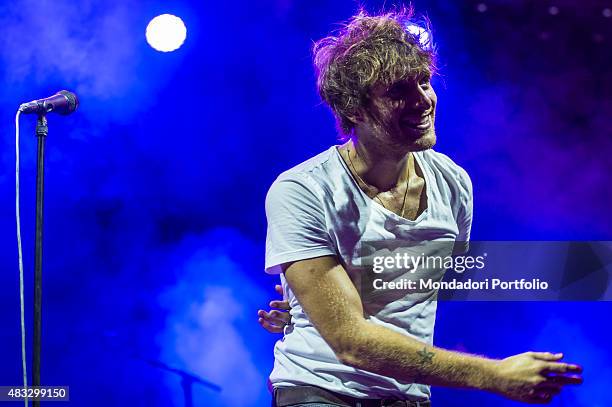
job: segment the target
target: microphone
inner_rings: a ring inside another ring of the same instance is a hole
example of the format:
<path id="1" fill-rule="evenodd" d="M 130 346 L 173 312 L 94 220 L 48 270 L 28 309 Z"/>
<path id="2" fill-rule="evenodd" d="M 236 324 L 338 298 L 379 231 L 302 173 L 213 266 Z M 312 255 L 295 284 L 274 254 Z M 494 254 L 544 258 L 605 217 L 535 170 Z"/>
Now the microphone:
<path id="1" fill-rule="evenodd" d="M 78 98 L 74 93 L 64 90 L 63 90 L 50 97 L 43 99 L 36 100 L 26 103 L 20 105 L 19 110 L 22 114 L 29 114 L 34 113 L 41 114 L 45 114 L 52 111 L 62 115 L 67 115 L 75 111 L 79 104 Z"/>

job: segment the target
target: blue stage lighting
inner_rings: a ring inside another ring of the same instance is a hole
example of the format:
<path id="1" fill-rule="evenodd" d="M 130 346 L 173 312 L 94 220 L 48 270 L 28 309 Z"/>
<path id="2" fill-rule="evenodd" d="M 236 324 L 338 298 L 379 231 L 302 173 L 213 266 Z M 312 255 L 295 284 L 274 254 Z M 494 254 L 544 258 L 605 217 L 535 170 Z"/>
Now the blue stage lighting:
<path id="1" fill-rule="evenodd" d="M 432 45 L 431 43 L 430 34 L 426 29 L 417 25 L 411 24 L 406 26 L 406 31 L 410 34 L 417 37 L 419 42 L 424 49 L 430 49 Z"/>
<path id="2" fill-rule="evenodd" d="M 150 46 L 155 49 L 162 52 L 169 52 L 178 49 L 184 42 L 186 38 L 187 32 L 186 26 L 179 17 L 169 14 L 162 14 L 152 19 L 147 26 L 146 31 L 146 39 Z"/>

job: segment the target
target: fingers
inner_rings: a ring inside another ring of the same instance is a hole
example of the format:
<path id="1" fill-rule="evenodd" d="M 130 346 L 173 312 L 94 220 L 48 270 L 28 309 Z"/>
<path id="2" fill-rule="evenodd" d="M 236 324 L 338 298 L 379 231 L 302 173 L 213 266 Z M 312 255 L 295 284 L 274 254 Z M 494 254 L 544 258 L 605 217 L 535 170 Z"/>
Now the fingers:
<path id="1" fill-rule="evenodd" d="M 577 377 L 561 376 L 551 376 L 531 389 L 529 393 L 524 401 L 535 404 L 547 404 L 551 402 L 553 398 L 559 394 L 562 390 L 564 385 L 571 384 L 572 379 L 573 381 Z M 577 379 L 581 381 L 581 377 Z"/>
<path id="2" fill-rule="evenodd" d="M 272 301 L 269 303 L 270 307 L 279 309 L 287 311 L 291 309 L 291 308 L 288 301 L 284 301 L 274 300 L 276 301 Z"/>
<path id="3" fill-rule="evenodd" d="M 551 402 L 552 400 L 552 395 L 548 393 L 544 392 L 537 392 L 532 395 L 526 400 L 528 403 L 535 404 L 547 404 Z"/>
<path id="4" fill-rule="evenodd" d="M 577 385 L 583 383 L 583 378 L 578 375 L 556 375 L 552 376 L 547 376 L 545 381 L 541 383 L 555 384 L 562 385 L 562 386 L 567 385 Z"/>
<path id="5" fill-rule="evenodd" d="M 282 333 L 286 325 L 290 324 L 291 316 L 288 312 L 291 308 L 287 300 L 274 300 L 269 303 L 271 308 L 277 308 L 268 312 L 261 310 L 258 311 L 258 322 L 263 328 L 272 333 Z M 284 296 L 284 294 L 282 286 L 277 284 L 274 288 L 279 295 Z"/>
<path id="6" fill-rule="evenodd" d="M 555 388 L 545 387 L 537 387 L 530 390 L 527 396 L 525 401 L 529 403 L 536 404 L 546 404 L 550 403 L 555 395 L 559 394 L 561 388 Z"/>
<path id="7" fill-rule="evenodd" d="M 291 318 L 289 314 L 284 312 L 276 311 L 267 312 L 263 310 L 258 310 L 258 323 L 265 329 L 269 332 L 274 333 L 281 333 L 284 331 L 284 327 L 288 324 Z"/>
<path id="8" fill-rule="evenodd" d="M 535 359 L 547 361 L 554 361 L 559 360 L 563 357 L 563 353 L 559 353 L 555 354 L 548 352 L 527 352 Z"/>
<path id="9" fill-rule="evenodd" d="M 287 312 L 275 310 L 268 312 L 261 310 L 258 311 L 258 316 L 273 323 L 278 325 L 280 324 L 285 325 L 289 323 L 291 319 L 291 315 Z"/>
<path id="10" fill-rule="evenodd" d="M 539 360 L 545 361 L 541 374 L 545 376 L 547 380 L 543 383 L 551 383 L 563 385 L 580 384 L 582 383 L 582 377 L 578 375 L 582 373 L 582 367 L 576 364 L 557 362 L 559 360 L 563 357 L 562 353 L 553 354 L 548 352 L 530 352 L 532 357 Z M 566 375 L 567 373 L 573 374 L 575 375 Z"/>
<path id="11" fill-rule="evenodd" d="M 565 356 L 561 353 L 554 354 L 549 352 L 526 352 L 525 355 L 533 359 L 533 365 L 540 373 L 540 378 L 537 379 L 538 383 L 528 393 L 523 396 L 522 401 L 535 404 L 547 404 L 551 402 L 553 398 L 561 392 L 564 386 L 575 384 L 581 384 L 583 380 L 580 374 L 582 373 L 582 367 L 575 364 L 559 362 Z"/>
<path id="12" fill-rule="evenodd" d="M 577 384 L 582 382 L 582 378 L 577 376 L 552 376 L 534 387 L 529 393 L 525 401 L 534 404 L 547 404 L 551 402 L 553 398 L 559 394 L 565 385 L 570 384 Z"/>
<path id="13" fill-rule="evenodd" d="M 288 311 L 288 310 L 292 309 L 290 308 L 288 300 L 274 300 L 269 303 L 270 307 Z M 281 285 L 275 285 L 275 290 L 279 295 L 284 296 L 284 294 L 283 289 Z"/>
<path id="14" fill-rule="evenodd" d="M 582 367 L 578 365 L 574 364 L 566 363 L 548 362 L 544 364 L 543 374 L 552 373 L 575 373 L 579 374 L 582 373 Z"/>
<path id="15" fill-rule="evenodd" d="M 258 323 L 266 330 L 271 333 L 283 333 L 285 326 L 290 324 L 291 317 L 289 313 L 275 310 L 268 312 L 259 309 L 258 314 Z"/>
<path id="16" fill-rule="evenodd" d="M 563 387 L 560 384 L 550 383 L 545 382 L 535 387 L 535 389 L 534 389 L 536 393 L 545 393 L 554 396 L 560 393 Z"/>
<path id="17" fill-rule="evenodd" d="M 271 324 L 270 322 L 262 318 L 259 318 L 258 321 L 261 326 L 269 332 L 272 333 L 282 333 L 284 328 L 276 325 Z"/>
<path id="18" fill-rule="evenodd" d="M 583 379 L 580 373 L 582 373 L 582 367 L 574 364 L 563 363 L 547 362 L 544 367 L 541 373 L 547 379 L 540 384 L 544 386 L 549 386 L 553 385 L 557 386 L 574 385 L 582 384 Z"/>

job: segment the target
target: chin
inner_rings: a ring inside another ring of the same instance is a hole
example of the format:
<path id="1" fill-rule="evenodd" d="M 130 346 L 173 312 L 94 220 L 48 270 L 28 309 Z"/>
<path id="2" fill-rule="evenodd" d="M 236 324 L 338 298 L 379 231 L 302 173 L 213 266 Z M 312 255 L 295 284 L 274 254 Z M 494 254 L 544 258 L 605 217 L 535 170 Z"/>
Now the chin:
<path id="1" fill-rule="evenodd" d="M 435 132 L 432 131 L 414 141 L 413 144 L 416 148 L 412 151 L 419 151 L 426 150 L 431 148 L 436 144 L 436 140 L 437 140 Z"/>
<path id="2" fill-rule="evenodd" d="M 436 143 L 437 138 L 436 137 L 435 131 L 430 131 L 424 134 L 414 134 L 406 135 L 402 143 L 402 147 L 406 148 L 409 151 L 421 151 L 429 149 L 433 147 Z"/>

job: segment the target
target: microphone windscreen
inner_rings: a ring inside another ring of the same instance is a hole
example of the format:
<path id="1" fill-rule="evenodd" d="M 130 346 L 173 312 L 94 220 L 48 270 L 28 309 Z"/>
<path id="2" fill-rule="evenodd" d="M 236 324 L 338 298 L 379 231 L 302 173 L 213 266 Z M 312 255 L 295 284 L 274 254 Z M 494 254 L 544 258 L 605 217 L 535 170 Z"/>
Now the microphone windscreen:
<path id="1" fill-rule="evenodd" d="M 66 90 L 62 90 L 57 93 L 62 95 L 66 98 L 68 102 L 68 106 L 60 111 L 57 112 L 61 114 L 65 115 L 69 114 L 73 112 L 77 109 L 79 105 L 79 101 L 76 95 L 76 94 Z"/>

